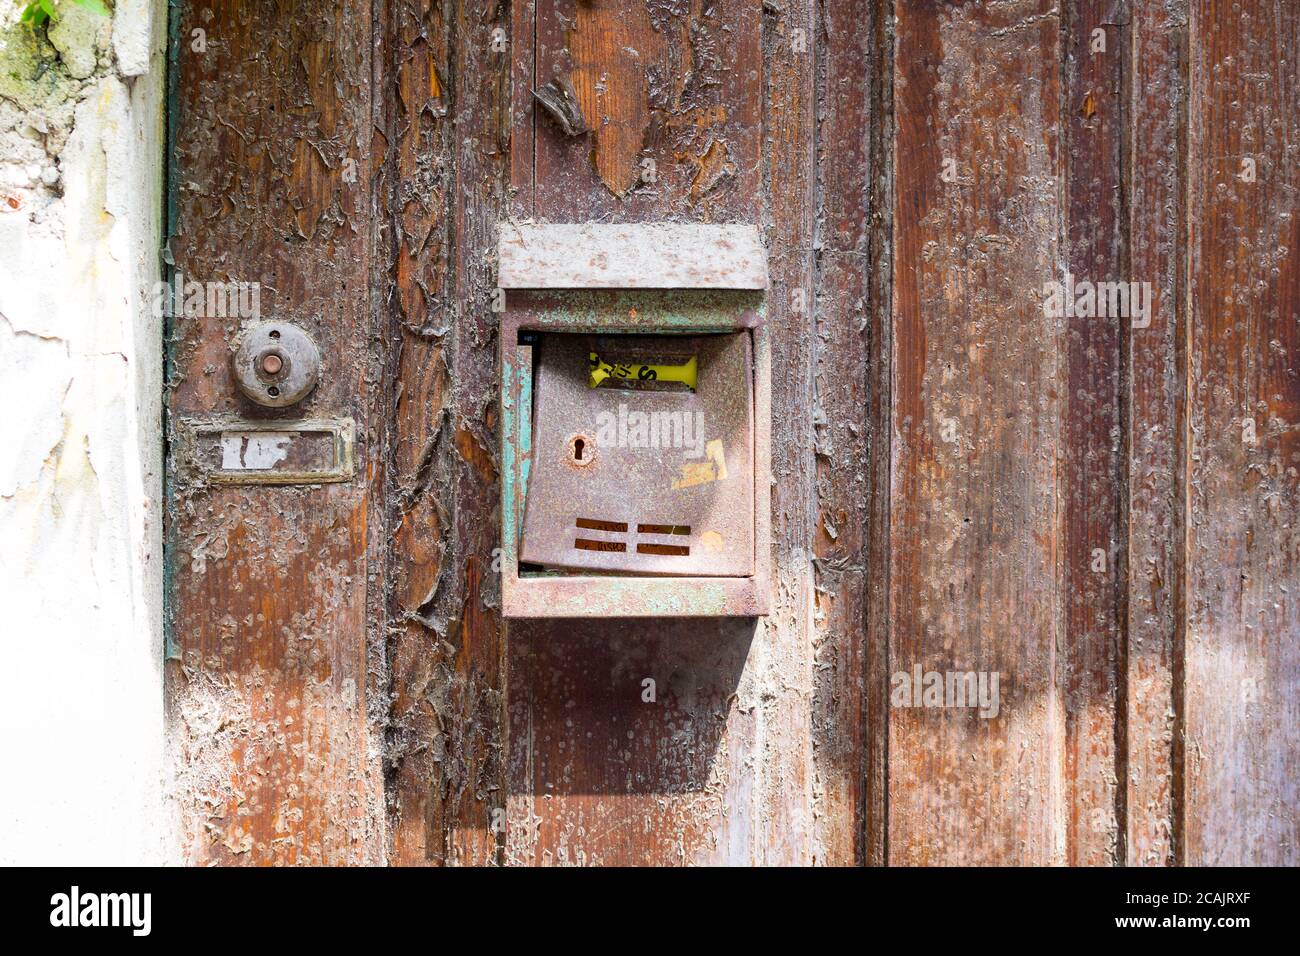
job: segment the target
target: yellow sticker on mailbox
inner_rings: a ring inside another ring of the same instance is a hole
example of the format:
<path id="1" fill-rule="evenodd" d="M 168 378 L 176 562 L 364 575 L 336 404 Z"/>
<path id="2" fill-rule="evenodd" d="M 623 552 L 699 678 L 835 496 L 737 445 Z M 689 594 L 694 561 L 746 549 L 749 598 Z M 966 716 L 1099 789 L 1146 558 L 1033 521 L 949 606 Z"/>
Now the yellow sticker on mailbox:
<path id="1" fill-rule="evenodd" d="M 697 359 L 694 355 L 686 362 L 678 365 L 656 364 L 643 364 L 603 361 L 595 351 L 589 354 L 590 367 L 589 388 L 596 388 L 607 382 L 668 382 L 684 384 L 692 391 L 696 390 L 697 372 Z"/>

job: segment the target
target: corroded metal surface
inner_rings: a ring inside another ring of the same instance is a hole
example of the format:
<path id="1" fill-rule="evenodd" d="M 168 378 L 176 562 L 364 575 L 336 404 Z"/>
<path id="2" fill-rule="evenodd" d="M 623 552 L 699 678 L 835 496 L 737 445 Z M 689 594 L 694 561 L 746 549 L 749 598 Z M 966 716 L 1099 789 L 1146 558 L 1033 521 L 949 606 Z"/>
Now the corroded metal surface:
<path id="1" fill-rule="evenodd" d="M 751 576 L 754 568 L 752 363 L 748 333 L 710 336 L 633 336 L 545 335 L 535 350 L 532 475 L 527 492 L 521 561 L 556 568 L 670 575 Z M 636 359 L 699 363 L 697 388 L 590 387 L 591 355 L 617 362 Z"/>
<path id="2" fill-rule="evenodd" d="M 768 548 L 751 546 L 754 564 L 746 576 L 721 577 L 696 574 L 671 578 L 602 574 L 553 575 L 520 573 L 519 543 L 526 492 L 525 477 L 531 469 L 535 482 L 538 451 L 534 443 L 532 386 L 536 332 L 565 330 L 584 333 L 580 365 L 574 371 L 582 388 L 587 389 L 590 344 L 668 330 L 681 342 L 722 338 L 698 333 L 740 333 L 751 343 L 753 447 L 752 500 L 753 543 L 767 540 L 770 508 L 770 440 L 770 347 L 762 316 L 763 296 L 757 292 L 678 291 L 673 293 L 647 292 L 574 291 L 570 292 L 511 292 L 501 319 L 502 458 L 502 601 L 506 617 L 748 616 L 767 613 Z M 566 453 L 571 453 L 573 435 L 558 424 L 555 440 Z M 610 537 L 596 528 L 591 538 Z M 652 523 L 677 524 L 672 518 Z"/>
<path id="3" fill-rule="evenodd" d="M 241 393 L 260 406 L 279 408 L 298 403 L 316 387 L 321 367 L 320 351 L 309 334 L 294 324 L 287 322 L 268 322 L 247 329 L 240 336 L 238 347 L 231 359 L 232 376 Z"/>
<path id="4" fill-rule="evenodd" d="M 498 245 L 499 281 L 501 288 L 564 289 L 765 289 L 768 283 L 767 256 L 756 228 L 748 225 L 717 225 L 676 223 L 547 225 L 503 222 Z"/>
<path id="5" fill-rule="evenodd" d="M 229 416 L 215 416 L 207 419 L 178 419 L 175 423 L 175 446 L 173 451 L 179 473 L 188 481 L 219 484 L 304 485 L 349 481 L 354 475 L 354 422 L 347 418 L 256 422 Z"/>

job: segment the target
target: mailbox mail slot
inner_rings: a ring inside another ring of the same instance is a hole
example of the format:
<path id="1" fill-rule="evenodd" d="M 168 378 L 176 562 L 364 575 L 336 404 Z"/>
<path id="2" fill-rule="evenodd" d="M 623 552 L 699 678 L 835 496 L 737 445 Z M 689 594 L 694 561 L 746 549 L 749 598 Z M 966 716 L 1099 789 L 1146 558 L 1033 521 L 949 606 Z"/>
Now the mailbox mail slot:
<path id="1" fill-rule="evenodd" d="M 501 325 L 502 485 L 502 594 L 506 617 L 753 616 L 768 612 L 770 352 L 764 320 L 765 255 L 752 228 L 728 226 L 504 226 L 499 247 L 501 286 L 506 290 Z"/>

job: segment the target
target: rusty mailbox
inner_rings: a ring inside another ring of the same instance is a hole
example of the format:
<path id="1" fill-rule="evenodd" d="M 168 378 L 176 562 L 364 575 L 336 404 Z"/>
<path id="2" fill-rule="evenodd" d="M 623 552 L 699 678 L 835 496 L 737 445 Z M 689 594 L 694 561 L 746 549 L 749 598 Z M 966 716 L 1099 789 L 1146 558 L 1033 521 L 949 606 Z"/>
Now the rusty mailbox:
<path id="1" fill-rule="evenodd" d="M 753 227 L 680 224 L 622 225 L 548 225 L 504 223 L 498 246 L 501 290 L 502 544 L 503 605 L 506 617 L 622 617 L 753 616 L 767 614 L 770 505 L 770 348 L 765 324 L 766 254 Z"/>

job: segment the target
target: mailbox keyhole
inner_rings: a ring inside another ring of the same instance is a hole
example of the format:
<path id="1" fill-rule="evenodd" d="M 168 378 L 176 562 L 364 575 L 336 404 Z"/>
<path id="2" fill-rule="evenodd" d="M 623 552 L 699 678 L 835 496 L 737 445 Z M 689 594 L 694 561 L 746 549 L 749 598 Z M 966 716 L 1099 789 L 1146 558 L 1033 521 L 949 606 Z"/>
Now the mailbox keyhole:
<path id="1" fill-rule="evenodd" d="M 597 447 L 590 437 L 584 434 L 576 434 L 569 437 L 567 444 L 567 453 L 569 460 L 572 465 L 584 468 L 591 465 L 596 457 Z"/>

